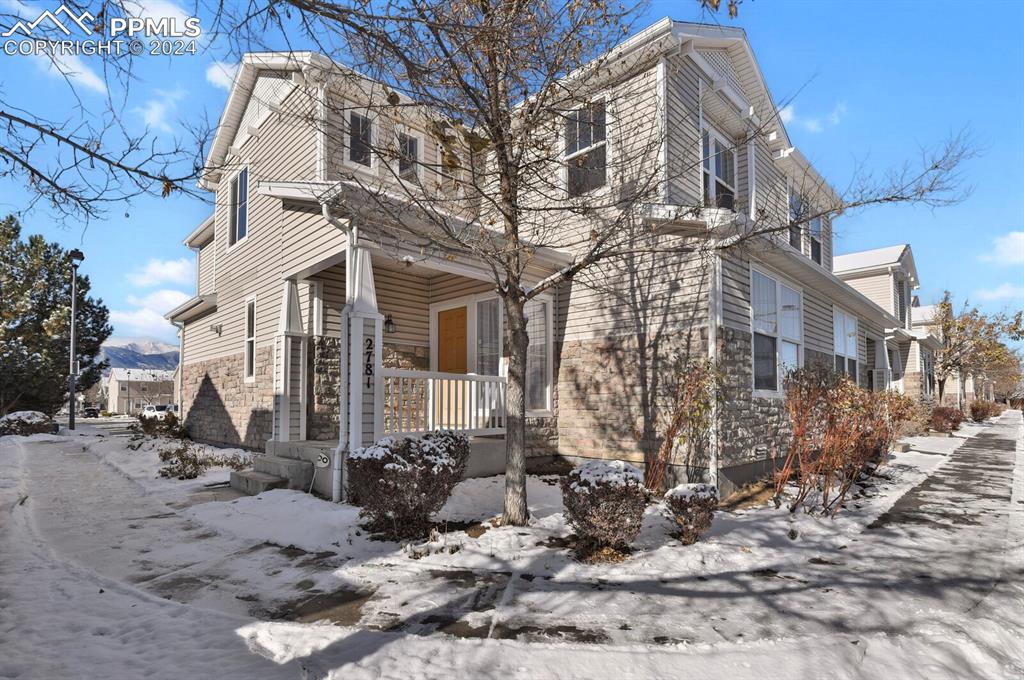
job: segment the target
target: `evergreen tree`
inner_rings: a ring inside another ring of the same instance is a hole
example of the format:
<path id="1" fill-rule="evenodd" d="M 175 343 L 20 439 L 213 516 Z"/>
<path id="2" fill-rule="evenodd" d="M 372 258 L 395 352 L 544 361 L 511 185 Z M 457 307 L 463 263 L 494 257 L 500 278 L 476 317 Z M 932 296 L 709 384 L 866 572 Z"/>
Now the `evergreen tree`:
<path id="1" fill-rule="evenodd" d="M 69 362 L 69 333 L 72 267 L 68 252 L 56 243 L 48 243 L 40 234 L 21 240 L 21 225 L 12 214 L 0 221 L 0 416 L 15 410 L 36 410 L 54 414 L 66 400 Z M 77 391 L 85 391 L 99 380 L 106 363 L 97 361 L 101 345 L 113 331 L 108 322 L 109 312 L 102 302 L 88 296 L 90 286 L 88 277 L 78 275 L 77 280 L 77 324 L 76 355 L 81 371 L 77 384 Z"/>

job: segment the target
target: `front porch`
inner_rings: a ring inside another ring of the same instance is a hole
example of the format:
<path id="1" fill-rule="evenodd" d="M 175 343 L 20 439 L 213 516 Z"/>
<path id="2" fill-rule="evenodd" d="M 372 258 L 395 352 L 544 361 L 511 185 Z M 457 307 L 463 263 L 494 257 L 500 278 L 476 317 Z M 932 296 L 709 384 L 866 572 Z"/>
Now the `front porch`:
<path id="1" fill-rule="evenodd" d="M 253 467 L 261 476 L 249 492 L 283 485 L 315 491 L 336 501 L 340 490 L 334 476 L 343 469 L 338 456 L 384 437 L 419 436 L 436 428 L 463 432 L 471 438 L 472 452 L 466 476 L 494 475 L 505 469 L 506 385 L 501 309 L 491 281 L 471 267 L 401 259 L 360 247 L 342 263 L 325 262 L 323 266 L 283 282 L 280 330 L 275 342 L 273 435 Z M 550 415 L 552 383 L 551 338 L 551 299 L 534 302 L 536 348 L 531 353 L 531 415 Z"/>

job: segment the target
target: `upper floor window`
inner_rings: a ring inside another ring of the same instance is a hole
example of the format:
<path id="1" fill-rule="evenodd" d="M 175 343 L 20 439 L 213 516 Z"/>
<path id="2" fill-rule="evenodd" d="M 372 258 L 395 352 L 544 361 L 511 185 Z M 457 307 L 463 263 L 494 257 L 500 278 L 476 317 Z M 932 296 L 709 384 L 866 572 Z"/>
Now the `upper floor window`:
<path id="1" fill-rule="evenodd" d="M 736 155 L 735 146 L 713 131 L 705 130 L 702 137 L 702 178 L 704 205 L 732 209 L 734 205 L 736 189 Z"/>
<path id="2" fill-rule="evenodd" d="M 576 197 L 584 195 L 607 184 L 607 151 L 605 102 L 599 101 L 567 113 L 565 131 L 565 160 L 567 168 L 567 187 L 569 197 Z"/>
<path id="3" fill-rule="evenodd" d="M 857 358 L 858 322 L 857 318 L 837 308 L 834 311 L 834 339 L 835 369 L 837 373 L 846 374 L 856 381 L 858 374 Z"/>
<path id="4" fill-rule="evenodd" d="M 413 136 L 402 133 L 398 133 L 398 173 L 400 178 L 404 180 L 414 182 L 418 180 L 419 172 L 419 139 Z"/>
<path id="5" fill-rule="evenodd" d="M 909 284 L 906 280 L 900 281 L 895 281 L 897 314 L 900 321 L 906 326 L 908 317 L 908 308 L 910 295 L 909 288 Z"/>
<path id="6" fill-rule="evenodd" d="M 232 245 L 244 239 L 247 234 L 247 210 L 248 188 L 248 168 L 243 168 L 232 181 L 230 186 L 231 216 L 229 235 L 229 245 Z"/>
<path id="7" fill-rule="evenodd" d="M 816 263 L 822 264 L 822 219 L 819 215 L 810 220 L 809 224 L 810 254 L 812 260 Z"/>
<path id="8" fill-rule="evenodd" d="M 802 300 L 798 291 L 759 271 L 752 270 L 752 312 L 754 389 L 775 392 L 780 390 L 782 376 L 799 366 L 802 341 Z"/>
<path id="9" fill-rule="evenodd" d="M 797 250 L 801 250 L 801 230 L 799 222 L 802 211 L 802 201 L 798 193 L 791 190 L 789 192 L 789 220 L 788 237 L 789 245 Z"/>
<path id="10" fill-rule="evenodd" d="M 372 124 L 369 118 L 353 111 L 350 115 L 349 122 L 349 161 L 367 167 L 371 167 Z"/>

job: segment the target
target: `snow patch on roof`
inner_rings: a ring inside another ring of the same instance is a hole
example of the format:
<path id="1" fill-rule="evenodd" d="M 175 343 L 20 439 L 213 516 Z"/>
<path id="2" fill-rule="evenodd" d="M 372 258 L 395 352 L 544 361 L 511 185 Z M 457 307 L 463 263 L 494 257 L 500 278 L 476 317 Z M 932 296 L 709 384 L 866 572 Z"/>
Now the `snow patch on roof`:
<path id="1" fill-rule="evenodd" d="M 883 266 L 898 263 L 904 252 L 908 248 L 908 244 L 900 244 L 881 248 L 835 256 L 833 263 L 833 272 L 840 272 Z"/>

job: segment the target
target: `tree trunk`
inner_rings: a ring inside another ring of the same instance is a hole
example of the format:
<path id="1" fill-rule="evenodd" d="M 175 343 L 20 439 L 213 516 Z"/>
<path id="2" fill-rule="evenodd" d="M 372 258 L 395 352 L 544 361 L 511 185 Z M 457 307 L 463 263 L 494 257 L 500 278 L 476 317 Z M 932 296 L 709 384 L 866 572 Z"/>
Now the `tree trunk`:
<path id="1" fill-rule="evenodd" d="M 503 523 L 518 526 L 527 525 L 529 518 L 526 484 L 526 421 L 525 384 L 528 338 L 523 314 L 524 303 L 510 295 L 504 298 L 509 331 L 509 357 L 507 381 L 506 416 L 506 478 Z"/>
<path id="2" fill-rule="evenodd" d="M 942 407 L 943 403 L 944 389 L 946 381 L 946 378 L 942 378 L 937 381 L 938 391 L 938 405 Z"/>

